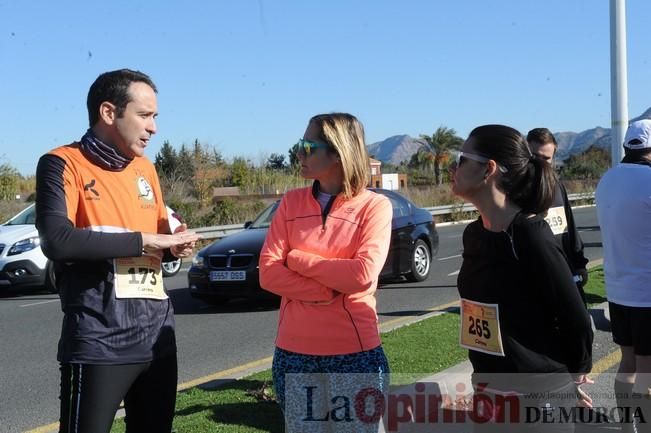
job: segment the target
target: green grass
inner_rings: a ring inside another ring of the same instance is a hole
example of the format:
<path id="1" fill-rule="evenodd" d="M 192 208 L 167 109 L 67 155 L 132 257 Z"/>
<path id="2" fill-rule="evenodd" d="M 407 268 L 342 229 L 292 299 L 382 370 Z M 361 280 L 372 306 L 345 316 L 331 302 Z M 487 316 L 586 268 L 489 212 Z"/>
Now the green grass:
<path id="1" fill-rule="evenodd" d="M 282 433 L 284 428 L 282 415 L 277 405 L 272 401 L 264 401 L 260 396 L 271 394 L 271 371 L 267 370 L 214 389 L 193 388 L 177 393 L 176 412 L 174 422 L 174 430 L 179 433 L 228 432 L 248 433 L 259 432 L 273 432 Z M 116 420 L 111 432 L 116 433 L 125 431 L 125 426 L 123 420 Z"/>
<path id="2" fill-rule="evenodd" d="M 399 384 L 410 383 L 417 379 L 445 369 L 465 360 L 467 356 L 467 350 L 459 347 L 459 317 L 458 310 L 454 313 L 449 313 L 427 319 L 386 333 L 382 336 L 383 346 L 388 358 L 392 373 L 396 375 L 392 377 L 392 384 Z"/>
<path id="3" fill-rule="evenodd" d="M 589 275 L 588 282 L 584 288 L 588 305 L 595 305 L 607 301 L 604 278 L 603 266 L 599 266 L 589 270 Z"/>
<path id="4" fill-rule="evenodd" d="M 178 393 L 174 426 L 175 431 L 179 433 L 256 433 L 261 432 L 282 433 L 284 429 L 282 415 L 278 407 L 273 401 L 273 393 L 271 385 L 271 371 L 267 370 L 214 389 L 193 388 Z M 392 370 L 392 385 L 404 384 L 450 367 L 466 359 L 467 351 L 459 347 L 459 317 L 458 311 L 437 316 L 382 334 L 383 345 Z M 590 270 L 588 283 L 584 288 L 587 300 L 590 305 L 606 301 L 602 266 Z M 122 419 L 115 421 L 112 433 L 122 433 L 126 430 Z"/>
<path id="5" fill-rule="evenodd" d="M 178 393 L 174 426 L 177 433 L 227 432 L 232 433 L 283 432 L 284 428 L 282 415 L 277 405 L 272 401 L 271 378 L 270 369 L 214 389 L 194 388 Z M 409 377 L 415 378 L 440 371 L 466 359 L 467 351 L 458 346 L 458 335 L 459 318 L 458 314 L 443 314 L 383 334 L 383 343 L 393 374 L 399 374 L 400 381 L 406 382 Z M 126 430 L 122 419 L 116 420 L 111 431 L 115 433 L 122 433 Z"/>

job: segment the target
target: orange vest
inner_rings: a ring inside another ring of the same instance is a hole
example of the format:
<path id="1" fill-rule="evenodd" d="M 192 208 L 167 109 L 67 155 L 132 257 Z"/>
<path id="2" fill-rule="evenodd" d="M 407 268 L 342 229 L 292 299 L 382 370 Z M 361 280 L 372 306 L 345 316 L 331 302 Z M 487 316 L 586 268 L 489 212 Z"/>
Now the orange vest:
<path id="1" fill-rule="evenodd" d="M 63 177 L 63 183 L 68 217 L 76 228 L 83 228 L 104 232 L 134 232 L 165 233 L 169 232 L 165 205 L 155 169 L 152 163 L 146 157 L 137 157 L 123 170 L 118 172 L 108 171 L 88 162 L 77 144 L 55 148 L 49 153 L 57 156 L 66 162 Z"/>

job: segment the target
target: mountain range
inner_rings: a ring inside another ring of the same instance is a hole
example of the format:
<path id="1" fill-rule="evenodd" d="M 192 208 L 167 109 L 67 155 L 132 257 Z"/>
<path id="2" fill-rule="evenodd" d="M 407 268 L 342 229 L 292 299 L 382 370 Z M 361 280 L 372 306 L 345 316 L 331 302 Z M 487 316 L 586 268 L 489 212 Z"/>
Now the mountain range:
<path id="1" fill-rule="evenodd" d="M 580 132 L 559 132 L 553 133 L 558 143 L 557 160 L 564 160 L 575 154 L 578 154 L 583 152 L 593 145 L 606 149 L 610 149 L 610 128 L 597 127 Z M 425 141 L 419 138 L 414 138 L 406 134 L 392 136 L 384 140 L 377 142 L 368 145 L 368 151 L 371 156 L 376 159 L 386 163 L 399 164 L 404 161 L 408 162 L 413 154 L 417 152 L 421 147 L 426 145 Z M 651 107 L 641 115 L 630 120 L 633 121 L 644 119 L 651 119 Z"/>

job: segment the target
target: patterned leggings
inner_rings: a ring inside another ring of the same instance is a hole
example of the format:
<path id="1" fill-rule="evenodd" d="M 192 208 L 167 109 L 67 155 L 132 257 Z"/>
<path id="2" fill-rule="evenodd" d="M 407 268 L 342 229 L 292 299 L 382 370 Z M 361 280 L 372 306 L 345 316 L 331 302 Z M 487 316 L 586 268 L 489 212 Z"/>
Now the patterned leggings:
<path id="1" fill-rule="evenodd" d="M 377 432 L 389 385 L 389 365 L 383 350 L 381 346 L 371 350 L 351 354 L 324 356 L 299 354 L 275 348 L 272 370 L 274 386 L 277 400 L 284 414 L 287 433 L 340 432 L 357 432 L 364 433 Z"/>

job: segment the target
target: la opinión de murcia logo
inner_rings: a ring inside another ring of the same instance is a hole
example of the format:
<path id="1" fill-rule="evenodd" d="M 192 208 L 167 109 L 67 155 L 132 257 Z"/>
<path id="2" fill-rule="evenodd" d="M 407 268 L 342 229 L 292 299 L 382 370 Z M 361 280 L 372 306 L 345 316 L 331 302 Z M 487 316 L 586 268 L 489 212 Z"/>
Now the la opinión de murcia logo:
<path id="1" fill-rule="evenodd" d="M 330 394 L 326 385 L 311 383 L 301 387 L 298 393 L 287 394 L 286 415 L 307 428 L 315 423 L 376 424 L 382 421 L 387 432 L 398 432 L 403 427 L 413 431 L 414 425 L 421 425 L 429 431 L 437 424 L 489 423 L 504 424 L 567 424 L 571 423 L 596 424 L 619 422 L 632 422 L 634 417 L 642 424 L 647 420 L 639 407 L 594 407 L 590 410 L 576 406 L 576 395 L 571 393 L 563 394 L 549 392 L 525 395 L 519 394 L 497 394 L 487 391 L 487 384 L 477 384 L 472 396 L 464 383 L 458 383 L 455 387 L 457 394 L 453 396 L 440 392 L 439 388 L 421 382 L 400 388 L 399 392 L 383 392 L 380 388 L 371 386 L 358 388 L 352 385 L 352 392 Z"/>

